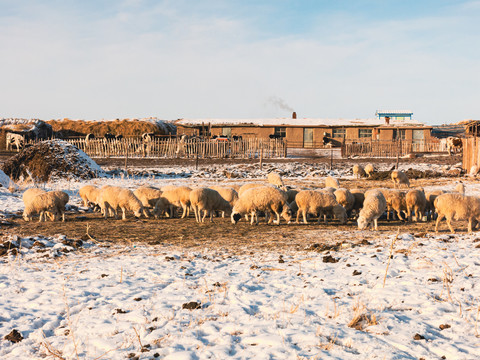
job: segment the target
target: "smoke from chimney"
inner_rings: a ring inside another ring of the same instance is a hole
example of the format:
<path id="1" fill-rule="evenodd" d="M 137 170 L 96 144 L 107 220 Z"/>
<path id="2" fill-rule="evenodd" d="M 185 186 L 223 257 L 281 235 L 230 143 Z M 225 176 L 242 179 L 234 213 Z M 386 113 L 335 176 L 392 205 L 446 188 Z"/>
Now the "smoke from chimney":
<path id="1" fill-rule="evenodd" d="M 276 96 L 273 96 L 268 99 L 267 103 L 269 103 L 278 108 L 284 110 L 291 112 L 295 111 L 282 99 Z"/>

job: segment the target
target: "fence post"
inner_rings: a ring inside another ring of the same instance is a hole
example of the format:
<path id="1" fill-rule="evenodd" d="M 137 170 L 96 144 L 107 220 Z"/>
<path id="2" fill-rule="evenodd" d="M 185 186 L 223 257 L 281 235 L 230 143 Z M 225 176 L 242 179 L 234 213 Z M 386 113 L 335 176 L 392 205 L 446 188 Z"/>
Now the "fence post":
<path id="1" fill-rule="evenodd" d="M 263 146 L 260 146 L 260 170 L 264 169 L 263 168 Z"/>

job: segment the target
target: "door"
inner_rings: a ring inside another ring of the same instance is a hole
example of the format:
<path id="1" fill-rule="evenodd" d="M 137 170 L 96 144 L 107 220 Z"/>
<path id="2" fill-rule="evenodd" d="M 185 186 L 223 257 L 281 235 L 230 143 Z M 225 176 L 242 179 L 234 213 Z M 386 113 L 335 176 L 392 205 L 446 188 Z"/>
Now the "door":
<path id="1" fill-rule="evenodd" d="M 414 152 L 423 152 L 424 150 L 424 131 L 422 130 L 416 130 L 414 129 L 412 133 L 412 147 Z"/>
<path id="2" fill-rule="evenodd" d="M 304 128 L 303 143 L 303 147 L 306 148 L 313 148 L 313 129 L 311 128 Z"/>

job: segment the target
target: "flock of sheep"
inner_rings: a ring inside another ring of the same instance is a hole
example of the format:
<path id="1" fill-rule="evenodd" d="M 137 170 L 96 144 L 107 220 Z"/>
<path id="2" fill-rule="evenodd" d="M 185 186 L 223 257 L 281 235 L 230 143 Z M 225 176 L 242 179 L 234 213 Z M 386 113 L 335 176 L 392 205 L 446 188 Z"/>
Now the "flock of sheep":
<path id="1" fill-rule="evenodd" d="M 260 215 L 264 215 L 267 223 L 280 224 L 282 216 L 288 224 L 294 215 L 298 224 L 301 216 L 304 223 L 308 223 L 308 215 L 318 216 L 318 224 L 323 220 L 326 225 L 328 219 L 335 219 L 344 225 L 350 218 L 357 221 L 359 229 L 363 230 L 371 226 L 378 231 L 378 219 L 386 212 L 388 220 L 391 215 L 405 221 L 422 221 L 426 217 L 427 221 L 436 215 L 436 231 L 441 220 L 445 217 L 449 228 L 453 233 L 452 220 L 468 220 L 468 232 L 474 231 L 480 217 L 480 198 L 464 195 L 465 189 L 462 183 L 458 183 L 454 193 L 446 193 L 441 190 L 425 192 L 421 188 L 402 191 L 396 188 L 410 186 L 407 175 L 401 171 L 395 170 L 390 173 L 395 189 L 382 188 L 367 190 L 341 188 L 337 179 L 330 177 L 326 177 L 324 189 L 287 189 L 279 173 L 272 172 L 267 176 L 268 184 L 250 183 L 240 186 L 225 187 L 219 186 L 192 188 L 185 186 L 167 186 L 160 189 L 148 186 L 139 187 L 135 191 L 115 186 L 104 186 L 100 188 L 92 185 L 87 185 L 78 190 L 85 207 L 99 208 L 106 220 L 109 216 L 117 218 L 121 209 L 125 221 L 127 212 L 133 212 L 135 217 L 175 217 L 178 209 L 182 210 L 182 218 L 188 217 L 192 208 L 197 222 L 204 222 L 208 215 L 213 222 L 213 216 L 218 213 L 229 216 L 234 224 L 244 218 L 252 224 L 258 224 Z M 62 191 L 45 192 L 43 189 L 33 188 L 24 192 L 23 197 L 25 208 L 23 216 L 26 221 L 31 221 L 34 215 L 39 214 L 39 221 L 46 221 L 47 216 L 53 221 L 60 217 L 64 220 L 65 206 L 69 199 L 67 194 Z M 352 169 L 355 177 L 370 176 L 375 169 L 369 164 L 364 168 L 356 164 Z"/>

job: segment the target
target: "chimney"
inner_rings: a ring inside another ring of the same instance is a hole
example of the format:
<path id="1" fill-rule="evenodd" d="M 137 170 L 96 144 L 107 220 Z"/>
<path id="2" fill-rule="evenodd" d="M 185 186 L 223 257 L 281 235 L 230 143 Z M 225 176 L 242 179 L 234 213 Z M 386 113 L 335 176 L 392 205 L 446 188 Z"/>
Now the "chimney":
<path id="1" fill-rule="evenodd" d="M 296 119 L 297 117 L 296 112 L 293 112 L 292 115 L 292 119 Z"/>
<path id="2" fill-rule="evenodd" d="M 386 126 L 387 125 L 389 125 L 390 117 L 386 116 L 385 119 Z"/>

